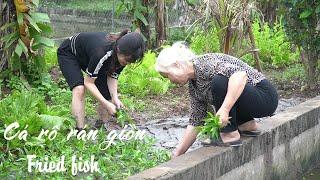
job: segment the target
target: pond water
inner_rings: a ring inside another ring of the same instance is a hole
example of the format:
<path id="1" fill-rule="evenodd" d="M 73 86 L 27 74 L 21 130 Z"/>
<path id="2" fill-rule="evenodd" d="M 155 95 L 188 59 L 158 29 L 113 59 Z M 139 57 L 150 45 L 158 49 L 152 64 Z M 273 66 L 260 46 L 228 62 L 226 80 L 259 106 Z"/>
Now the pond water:
<path id="1" fill-rule="evenodd" d="M 170 117 L 172 118 L 147 121 L 147 123 L 137 126 L 141 129 L 145 129 L 149 135 L 150 135 L 156 138 L 157 140 L 156 146 L 170 150 L 172 150 L 178 145 L 179 141 L 182 137 L 186 127 L 187 127 L 188 123 L 188 117 Z M 285 110 L 290 107 L 294 106 L 306 100 L 302 98 L 291 98 L 289 99 L 280 99 L 279 102 L 278 109 L 277 107 L 276 113 L 278 113 Z M 192 146 L 189 150 L 190 151 L 191 151 L 200 147 L 201 147 L 201 143 L 197 140 Z M 258 122 L 266 118 L 261 118 L 256 120 L 258 121 Z"/>

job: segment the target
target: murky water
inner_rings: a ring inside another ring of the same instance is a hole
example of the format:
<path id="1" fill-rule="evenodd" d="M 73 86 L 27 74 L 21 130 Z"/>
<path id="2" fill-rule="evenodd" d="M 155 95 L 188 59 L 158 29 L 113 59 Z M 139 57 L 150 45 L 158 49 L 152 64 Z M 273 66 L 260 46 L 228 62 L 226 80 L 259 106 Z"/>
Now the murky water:
<path id="1" fill-rule="evenodd" d="M 164 148 L 170 150 L 174 149 L 178 144 L 179 141 L 182 137 L 186 127 L 187 127 L 188 123 L 188 117 L 172 117 L 168 119 L 163 119 L 157 120 L 147 121 L 147 123 L 139 126 L 140 129 L 146 129 L 149 135 L 150 135 L 156 138 L 157 140 L 156 146 Z M 279 102 L 278 109 L 277 107 L 276 113 L 278 113 L 285 110 L 290 107 L 294 106 L 304 101 L 306 99 L 298 98 L 292 98 L 290 99 L 280 99 Z M 191 151 L 200 147 L 201 147 L 200 141 L 196 141 L 189 150 L 190 151 Z M 261 118 L 256 120 L 259 122 L 265 118 Z"/>

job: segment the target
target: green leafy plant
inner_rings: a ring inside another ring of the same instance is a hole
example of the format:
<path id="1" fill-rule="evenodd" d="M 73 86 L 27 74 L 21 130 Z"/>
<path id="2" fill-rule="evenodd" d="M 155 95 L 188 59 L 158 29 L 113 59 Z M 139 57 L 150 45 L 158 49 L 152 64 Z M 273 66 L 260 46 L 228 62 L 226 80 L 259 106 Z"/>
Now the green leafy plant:
<path id="1" fill-rule="evenodd" d="M 52 31 L 50 25 L 50 20 L 47 14 L 43 13 L 35 12 L 39 4 L 39 0 L 32 0 L 28 1 L 13 1 L 16 8 L 16 21 L 4 24 L 0 29 L 0 31 L 11 31 L 0 39 L 0 40 L 4 45 L 3 49 L 7 54 L 11 54 L 11 57 L 9 61 L 9 69 L 15 72 L 19 72 L 18 74 L 22 74 L 31 82 L 39 77 L 39 73 L 40 74 L 44 71 L 45 64 L 41 57 L 43 56 L 43 47 L 47 46 L 49 47 L 53 47 L 54 41 L 48 38 L 47 38 Z"/>
<path id="2" fill-rule="evenodd" d="M 293 64 L 297 62 L 299 58 L 299 54 L 297 49 L 293 48 L 286 35 L 284 31 L 282 22 L 276 22 L 272 28 L 266 23 L 261 24 L 257 19 L 253 24 L 253 31 L 256 42 L 256 45 L 259 50 L 259 56 L 262 62 L 266 66 L 272 66 L 277 68 L 281 68 L 286 67 Z M 252 56 L 248 54 L 243 57 L 250 65 L 254 65 L 254 60 Z"/>
<path id="3" fill-rule="evenodd" d="M 148 5 L 145 1 L 141 0 L 133 0 L 135 1 L 129 0 L 121 0 L 118 5 L 116 11 L 116 12 L 118 15 L 122 12 L 125 12 L 129 14 L 131 18 L 132 17 L 133 17 L 132 24 L 132 29 L 135 30 L 138 28 L 143 31 L 142 32 L 142 33 L 145 38 L 149 39 L 150 32 L 144 32 L 147 31 L 151 31 L 147 28 L 144 27 L 147 27 L 149 24 L 147 17 L 146 19 L 148 12 Z"/>
<path id="4" fill-rule="evenodd" d="M 15 178 L 35 178 L 41 176 L 42 178 L 63 179 L 68 179 L 75 178 L 70 172 L 42 173 L 33 171 L 32 173 L 27 172 L 27 155 L 34 154 L 40 159 L 47 157 L 49 161 L 57 161 L 63 154 L 66 158 L 65 163 L 66 170 L 71 168 L 71 157 L 74 155 L 82 156 L 83 159 L 89 159 L 93 154 L 98 161 L 100 172 L 90 173 L 82 173 L 77 175 L 76 178 L 95 179 L 124 179 L 131 175 L 155 166 L 160 163 L 167 161 L 170 157 L 167 151 L 158 149 L 154 147 L 155 139 L 146 137 L 141 141 L 140 140 L 124 141 L 118 141 L 106 150 L 99 150 L 99 144 L 106 140 L 106 135 L 104 130 L 100 129 L 98 133 L 97 141 L 83 141 L 72 138 L 66 141 L 66 136 L 70 128 L 76 126 L 72 118 L 71 120 L 69 113 L 65 113 L 61 106 L 55 108 L 56 105 L 52 104 L 48 106 L 41 95 L 33 91 L 29 91 L 15 92 L 0 101 L 0 133 L 2 134 L 6 126 L 16 121 L 21 125 L 17 130 L 22 130 L 27 124 L 29 133 L 27 142 L 15 138 L 15 139 L 8 141 L 2 136 L 0 136 L 0 179 Z M 60 127 L 56 137 L 52 142 L 46 138 L 39 140 L 37 136 L 42 128 L 51 130 L 55 126 Z"/>
<path id="5" fill-rule="evenodd" d="M 291 0 L 282 0 L 280 2 L 282 9 L 285 30 L 291 42 L 293 42 L 299 49 L 301 53 L 301 59 L 305 69 L 307 77 L 307 83 L 309 88 L 313 89 L 317 83 L 317 79 L 320 73 L 317 67 L 320 61 L 320 20 L 320 1 L 308 0 L 293 1 Z"/>
<path id="6" fill-rule="evenodd" d="M 153 95 L 165 94 L 168 90 L 171 84 L 168 80 L 162 77 L 159 73 L 155 71 L 156 54 L 150 51 L 148 51 L 145 55 L 143 59 L 141 64 L 137 65 L 130 65 L 126 67 L 120 76 L 119 80 L 119 84 L 121 93 L 138 97 L 143 97 L 147 95 Z"/>
<path id="7" fill-rule="evenodd" d="M 212 27 L 211 27 L 209 31 L 209 32 L 202 30 L 199 28 L 195 28 L 193 36 L 191 38 L 191 44 L 190 46 L 193 51 L 197 54 L 210 53 L 216 52 L 220 52 L 219 48 L 220 46 L 219 42 L 218 35 L 216 28 Z"/>
<path id="8" fill-rule="evenodd" d="M 124 109 L 121 109 L 117 111 L 115 115 L 118 123 L 120 123 L 121 127 L 124 127 L 126 123 L 133 124 L 134 124 L 134 122 L 130 116 Z"/>
<path id="9" fill-rule="evenodd" d="M 217 139 L 219 135 L 219 130 L 221 127 L 219 117 L 216 116 L 209 112 L 208 111 L 207 116 L 204 120 L 204 126 L 200 126 L 199 129 L 199 136 L 202 137 L 206 137 L 206 136 L 212 139 Z"/>

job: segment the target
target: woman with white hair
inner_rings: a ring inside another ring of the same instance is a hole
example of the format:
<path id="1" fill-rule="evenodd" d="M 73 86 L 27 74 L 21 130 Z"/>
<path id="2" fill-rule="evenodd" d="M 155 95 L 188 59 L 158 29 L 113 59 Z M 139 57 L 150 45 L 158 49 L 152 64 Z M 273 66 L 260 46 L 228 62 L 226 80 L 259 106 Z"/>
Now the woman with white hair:
<path id="1" fill-rule="evenodd" d="M 204 124 L 202 120 L 206 117 L 209 105 L 213 105 L 220 120 L 221 126 L 219 139 L 215 141 L 211 141 L 209 145 L 228 146 L 241 146 L 240 135 L 247 136 L 258 136 L 260 132 L 254 119 L 272 115 L 276 110 L 278 103 L 278 95 L 276 90 L 270 82 L 266 79 L 264 75 L 237 58 L 225 54 L 215 53 L 211 53 L 197 56 L 182 43 L 175 43 L 173 46 L 163 49 L 157 58 L 156 69 L 162 76 L 166 77 L 174 83 L 183 85 L 188 83 L 191 109 L 189 124 L 183 137 L 179 144 L 173 153 L 174 157 L 185 153 L 195 140 L 198 133 L 195 127 Z"/>

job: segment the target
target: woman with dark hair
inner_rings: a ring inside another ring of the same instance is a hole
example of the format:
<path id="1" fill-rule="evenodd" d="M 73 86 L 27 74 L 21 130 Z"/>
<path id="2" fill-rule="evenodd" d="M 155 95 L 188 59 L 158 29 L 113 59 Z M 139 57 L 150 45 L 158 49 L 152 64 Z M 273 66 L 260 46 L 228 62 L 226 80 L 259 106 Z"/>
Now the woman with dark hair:
<path id="1" fill-rule="evenodd" d="M 124 106 L 119 99 L 117 90 L 118 86 L 118 78 L 122 70 L 127 64 L 141 62 L 145 49 L 144 40 L 140 34 L 136 32 L 129 33 L 127 29 L 118 35 L 114 35 L 103 32 L 91 32 L 79 33 L 65 40 L 58 49 L 57 54 L 60 68 L 72 92 L 72 113 L 76 120 L 77 124 L 77 129 L 80 130 L 85 127 L 84 117 L 85 119 L 85 102 L 84 97 L 86 88 L 99 102 L 99 106 L 97 110 L 99 117 L 103 122 L 108 123 L 108 119 L 116 113 L 116 109 Z M 88 75 L 83 78 L 83 71 Z"/>

